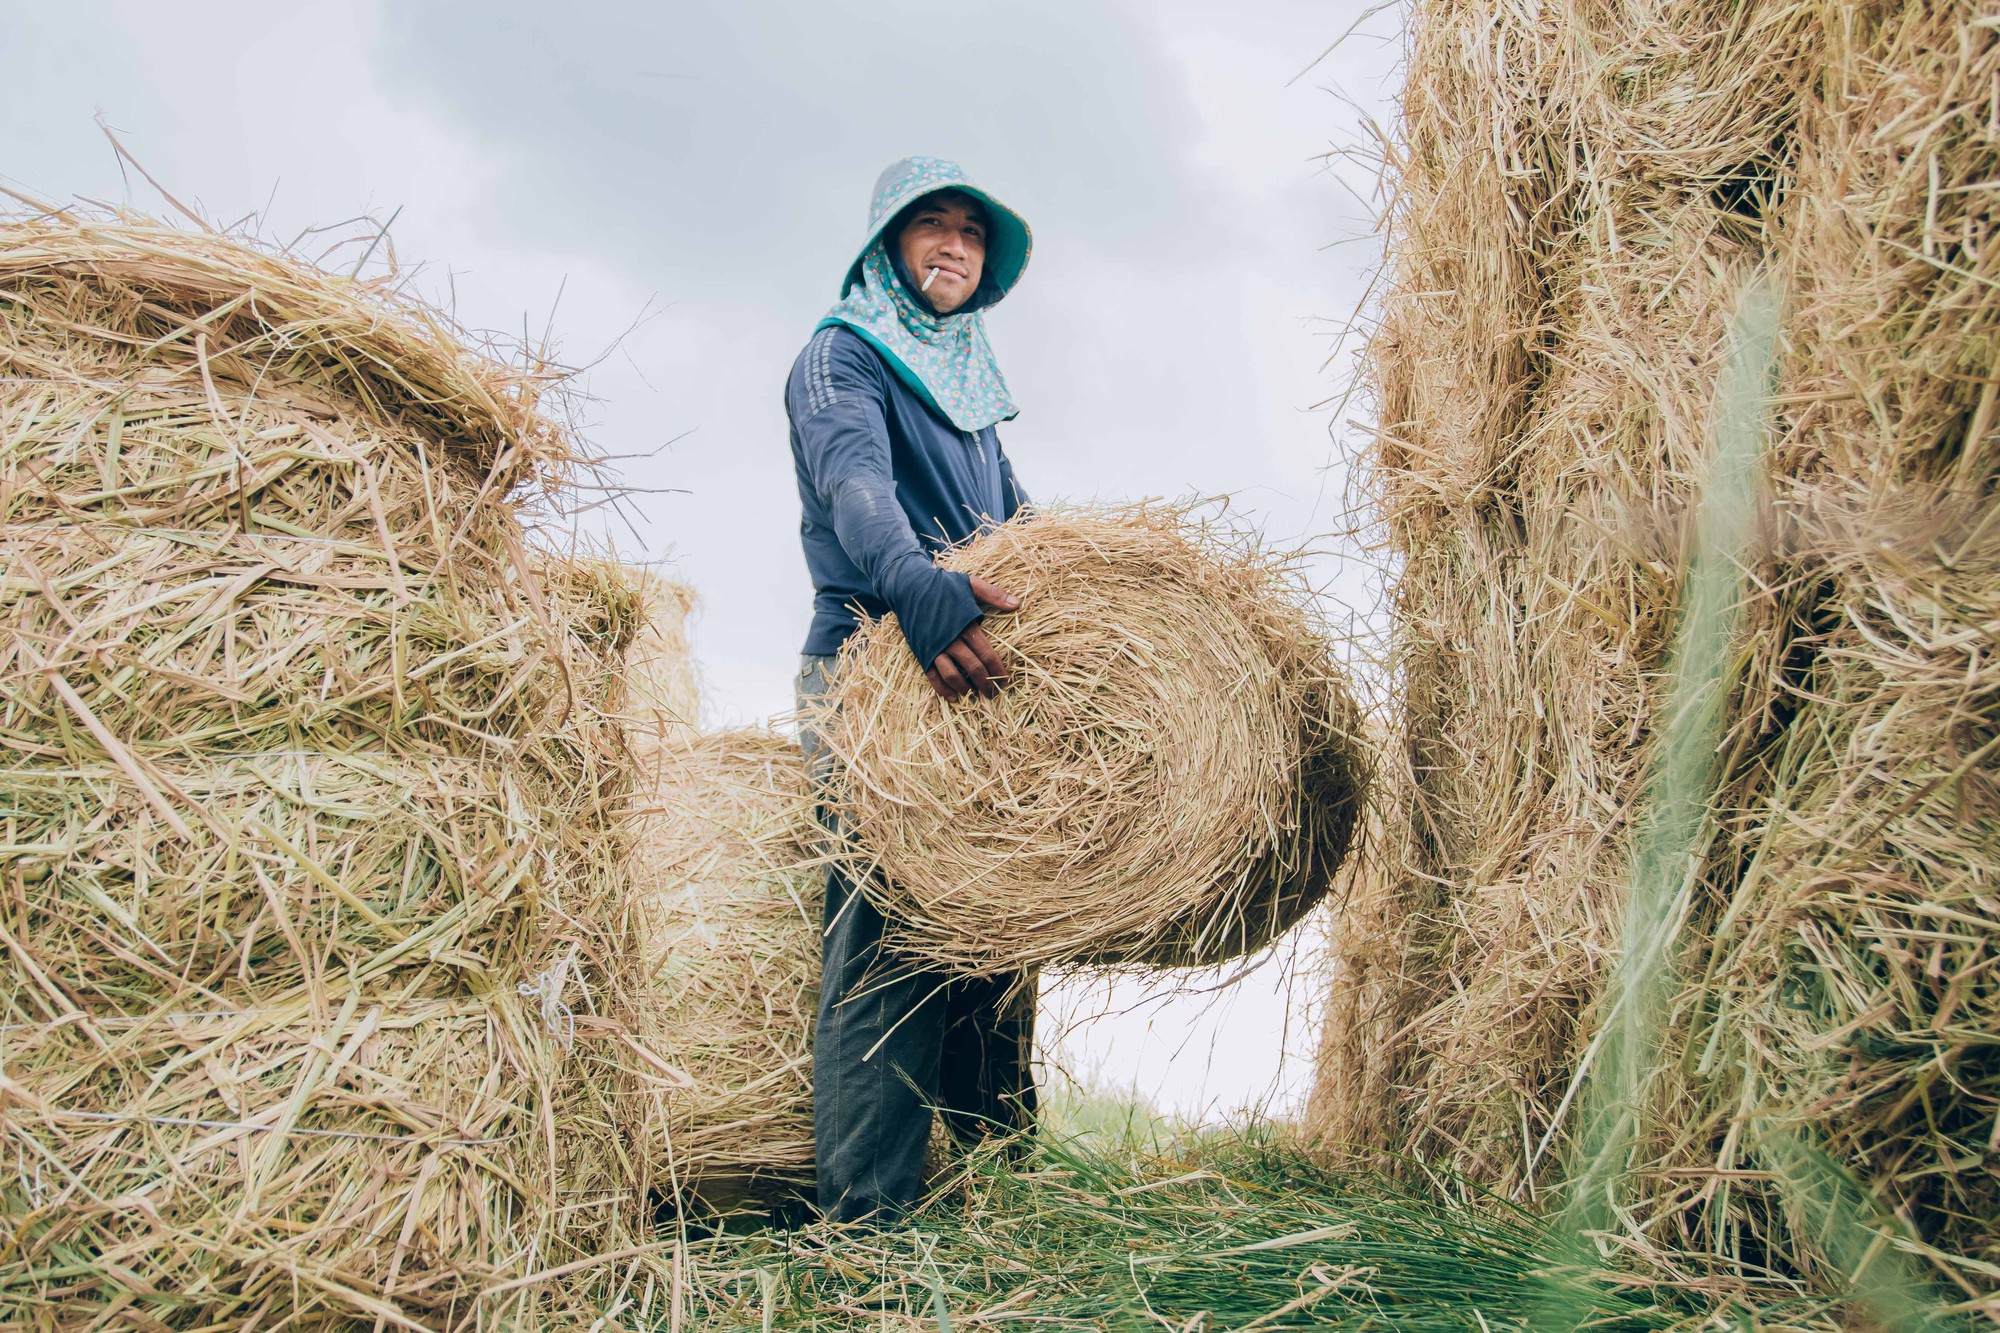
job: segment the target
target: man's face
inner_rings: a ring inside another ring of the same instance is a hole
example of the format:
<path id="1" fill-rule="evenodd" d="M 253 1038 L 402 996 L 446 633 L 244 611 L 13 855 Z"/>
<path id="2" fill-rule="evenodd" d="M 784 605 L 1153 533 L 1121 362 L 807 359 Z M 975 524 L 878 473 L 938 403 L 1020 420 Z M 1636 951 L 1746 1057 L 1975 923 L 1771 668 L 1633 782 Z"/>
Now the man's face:
<path id="1" fill-rule="evenodd" d="M 928 279 L 929 287 L 919 294 L 942 316 L 961 308 L 974 294 L 982 275 L 988 231 L 986 210 L 975 200 L 954 192 L 942 192 L 923 199 L 905 224 L 897 241 L 906 270 L 921 289 Z"/>

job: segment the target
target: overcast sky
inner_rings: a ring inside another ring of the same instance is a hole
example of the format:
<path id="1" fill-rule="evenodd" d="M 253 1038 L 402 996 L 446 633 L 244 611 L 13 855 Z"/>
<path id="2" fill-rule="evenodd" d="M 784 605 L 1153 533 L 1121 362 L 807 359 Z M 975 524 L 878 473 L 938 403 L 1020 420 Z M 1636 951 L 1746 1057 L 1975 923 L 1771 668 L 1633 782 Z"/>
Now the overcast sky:
<path id="1" fill-rule="evenodd" d="M 388 220 L 396 257 L 467 325 L 551 337 L 567 362 L 583 365 L 590 439 L 636 491 L 613 535 L 628 558 L 654 562 L 695 586 L 703 603 L 694 628 L 711 722 L 751 721 L 785 709 L 809 607 L 781 394 L 786 372 L 855 255 L 875 174 L 913 152 L 951 157 L 1031 220 L 1036 252 L 1022 284 L 987 319 L 1021 415 L 1001 436 L 1036 499 L 1227 495 L 1275 541 L 1325 547 L 1314 569 L 1335 615 L 1366 611 L 1374 596 L 1359 564 L 1329 540 L 1346 502 L 1331 399 L 1343 388 L 1344 362 L 1326 363 L 1374 268 L 1374 168 L 1327 151 L 1365 149 L 1396 88 L 1396 11 L 1326 0 L 1012 0 L 1008 3 L 524 3 L 110 3 L 73 0 L 0 14 L 0 114 L 9 128 L 0 179 L 31 194 L 164 207 L 142 181 L 125 182 L 96 122 L 100 114 L 159 181 L 208 216 L 282 238 L 367 213 Z M 1302 1070 L 1278 1067 L 1285 1010 L 1270 969 L 1223 997 L 1147 999 L 1135 985 L 1117 987 L 1112 1008 L 1139 1013 L 1075 1031 L 1068 1057 L 1187 1114 L 1296 1099 Z M 1069 995 L 1072 1015 L 1102 1006 Z"/>

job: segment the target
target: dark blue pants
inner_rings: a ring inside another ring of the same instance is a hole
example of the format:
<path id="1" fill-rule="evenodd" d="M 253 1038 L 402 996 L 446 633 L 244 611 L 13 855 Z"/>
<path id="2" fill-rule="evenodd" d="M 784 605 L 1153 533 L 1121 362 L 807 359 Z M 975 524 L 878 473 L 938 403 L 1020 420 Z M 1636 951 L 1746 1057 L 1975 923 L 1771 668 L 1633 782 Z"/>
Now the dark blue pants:
<path id="1" fill-rule="evenodd" d="M 820 1210 L 828 1219 L 893 1221 L 918 1200 L 934 1107 L 941 1113 L 956 1145 L 967 1149 L 988 1133 L 1031 1130 L 1037 1100 L 1030 1067 L 1035 1006 L 1034 979 L 1024 973 L 973 981 L 898 957 L 883 946 L 884 918 L 837 865 L 827 875 L 822 977 L 813 1058 L 817 1193 Z M 798 689 L 802 709 L 826 692 L 833 658 L 803 657 Z M 815 780 L 825 782 L 834 760 L 808 726 L 800 733 Z M 838 837 L 837 817 L 821 806 L 821 822 Z"/>

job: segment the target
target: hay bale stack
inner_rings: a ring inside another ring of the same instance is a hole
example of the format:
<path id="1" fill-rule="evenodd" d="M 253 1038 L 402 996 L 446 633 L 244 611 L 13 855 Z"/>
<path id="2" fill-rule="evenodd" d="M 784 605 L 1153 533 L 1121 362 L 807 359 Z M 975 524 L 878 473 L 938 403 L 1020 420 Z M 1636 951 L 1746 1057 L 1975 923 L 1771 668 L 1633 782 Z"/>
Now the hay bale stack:
<path id="1" fill-rule="evenodd" d="M 621 947 L 598 922 L 618 920 L 609 807 L 626 775 L 603 710 L 638 607 L 616 581 L 529 561 L 514 492 L 553 481 L 574 461 L 567 433 L 537 408 L 545 379 L 475 354 L 443 319 L 380 285 L 346 280 L 224 237 L 65 216 L 0 225 L 0 810 L 7 842 L 0 914 L 0 1137 L 8 1243 L 0 1257 L 0 1323 L 55 1327 L 130 1316 L 157 1328 L 375 1319 L 453 1328 L 523 1310 L 531 1290 L 480 1303 L 477 1292 L 623 1234 L 612 1135 L 561 1110 L 563 1005 L 583 1006 L 574 981 Z"/>
<path id="2" fill-rule="evenodd" d="M 897 949 L 973 974 L 1049 963 L 1149 966 L 1208 966 L 1269 943 L 1320 900 L 1345 851 L 1365 787 L 1366 763 L 1355 710 L 1302 581 L 1242 533 L 1199 521 L 1191 509 L 1144 506 L 1102 511 L 1057 510 L 1006 525 L 949 554 L 941 564 L 989 579 L 1023 599 L 1018 614 L 988 616 L 985 626 L 1015 678 L 999 697 L 948 707 L 933 695 L 892 618 L 866 626 L 843 652 L 834 715 L 822 724 L 846 771 L 840 801 L 863 860 L 887 872 L 879 885 Z"/>
<path id="3" fill-rule="evenodd" d="M 1384 1037 L 1377 1072 L 1357 1071 L 1354 1043 L 1335 1043 L 1315 1114 L 1333 1141 L 1430 1157 L 1526 1199 L 1563 1163 L 1581 1058 L 1598 1025 L 1592 1005 L 1616 947 L 1633 831 L 1728 311 L 1748 274 L 1768 267 L 1789 290 L 1770 501 L 1772 538 L 1758 565 L 1723 755 L 1718 828 L 1690 885 L 1681 973 L 1632 1222 L 1650 1244 L 1812 1273 L 1814 1224 L 1778 1195 L 1755 1145 L 1773 1127 L 1824 1145 L 1917 1230 L 1949 1282 L 1987 1290 L 2000 1249 L 2000 1159 L 1993 1155 L 2000 1001 L 1995 735 L 2000 707 L 1990 628 L 2000 588 L 1995 366 L 2000 363 L 2000 251 L 1987 240 L 1990 183 L 2000 171 L 1988 97 L 2000 70 L 1996 32 L 1967 6 L 1891 2 L 1831 12 L 1774 1 L 1619 8 L 1423 3 L 1415 13 L 1392 217 L 1393 290 L 1372 355 L 1382 435 L 1368 463 L 1400 570 L 1393 631 L 1406 710 L 1385 782 L 1394 853 L 1376 893 L 1358 898 L 1335 979 L 1334 1011 Z"/>
<path id="4" fill-rule="evenodd" d="M 735 729 L 655 749 L 643 768 L 628 852 L 637 937 L 628 991 L 634 1002 L 633 1033 L 654 1057 L 640 1065 L 625 1116 L 652 1189 L 696 1212 L 725 1214 L 773 1204 L 811 1182 L 813 1165 L 810 1041 L 816 1010 L 824 874 L 802 756 L 796 742 L 767 732 Z"/>

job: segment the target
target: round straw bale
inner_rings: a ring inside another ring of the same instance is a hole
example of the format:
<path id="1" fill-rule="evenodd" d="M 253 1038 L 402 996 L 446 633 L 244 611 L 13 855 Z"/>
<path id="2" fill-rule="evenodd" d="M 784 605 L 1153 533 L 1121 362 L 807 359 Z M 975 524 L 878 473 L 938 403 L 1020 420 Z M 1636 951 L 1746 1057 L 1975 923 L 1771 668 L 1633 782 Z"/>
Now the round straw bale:
<path id="1" fill-rule="evenodd" d="M 286 253 L 135 220 L 66 215 L 1 221 L 0 284 L 9 324 L 21 333 L 4 349 L 12 373 L 65 389 L 34 402 L 33 432 L 14 432 L 7 443 L 42 456 L 33 485 L 11 495 L 9 516 L 107 514 L 145 521 L 227 518 L 251 501 L 265 517 L 302 515 L 310 526 L 375 518 L 373 498 L 346 490 L 353 507 L 329 503 L 322 487 L 341 478 L 365 483 L 397 446 L 411 450 L 423 468 L 379 496 L 384 527 L 400 532 L 395 516 L 456 508 L 478 493 L 504 494 L 520 483 L 555 481 L 575 458 L 570 432 L 542 410 L 544 392 L 560 385 L 564 371 L 508 364 L 469 343 L 465 330 L 401 290 L 395 278 L 362 282 L 333 276 Z M 130 449 L 118 447 L 123 428 L 135 432 Z M 63 422 L 93 438 L 66 436 Z"/>
<path id="2" fill-rule="evenodd" d="M 700 708 L 699 686 L 686 623 L 697 601 L 693 589 L 649 571 L 629 568 L 621 572 L 631 582 L 642 605 L 643 623 L 625 652 L 624 686 L 626 691 L 625 735 L 635 753 L 646 754 L 660 746 L 694 736 Z"/>
<path id="3" fill-rule="evenodd" d="M 795 742 L 767 732 L 738 729 L 656 749 L 643 770 L 628 859 L 637 923 L 636 1033 L 657 1060 L 644 1069 L 627 1114 L 658 1193 L 723 1214 L 773 1202 L 811 1182 L 813 1163 L 810 1042 L 817 1004 L 823 871 L 801 752 Z"/>
<path id="4" fill-rule="evenodd" d="M 574 462 L 571 437 L 538 409 L 547 377 L 476 354 L 442 318 L 395 294 L 223 237 L 63 217 L 0 224 L 0 781 L 8 856 L 0 865 L 0 1158 L 33 1166 L 0 1186 L 10 1243 L 0 1255 L 0 1325 L 69 1326 L 128 1316 L 150 1326 L 331 1325 L 352 1317 L 441 1328 L 526 1315 L 540 1296 L 528 1287 L 478 1306 L 479 1290 L 623 1241 L 610 1121 L 573 1098 L 563 1064 L 582 974 L 621 955 L 613 817 L 628 776 L 607 708 L 638 603 L 617 578 L 529 553 L 515 494 Z"/>
<path id="5" fill-rule="evenodd" d="M 991 973 L 1042 963 L 1173 966 L 1214 964 L 1271 942 L 1320 899 L 1346 848 L 1365 784 L 1366 760 L 1354 707 L 1302 579 L 1243 532 L 1200 520 L 1191 508 L 1145 505 L 1107 510 L 1056 510 L 1002 526 L 943 558 L 944 567 L 984 577 L 1022 598 L 1019 613 L 987 616 L 985 625 L 1014 678 L 1000 696 L 947 706 L 934 695 L 892 619 L 865 626 L 842 654 L 834 708 L 820 723 L 845 772 L 835 797 L 854 835 L 849 853 L 881 869 L 874 883 L 899 950 L 971 973 Z"/>
<path id="6" fill-rule="evenodd" d="M 89 1268 L 36 1283 L 11 1279 L 3 1292 L 10 1315 L 78 1313 L 104 1301 L 104 1273 L 116 1271 L 167 1306 L 202 1313 L 201 1326 L 256 1321 L 257 1310 L 281 1307 L 306 1323 L 386 1309 L 437 1328 L 464 1318 L 477 1288 L 517 1274 L 513 1256 L 536 1245 L 544 1211 L 534 1196 L 548 1165 L 533 1109 L 550 1074 L 545 1044 L 495 1007 L 473 998 L 395 1001 L 351 987 L 322 996 L 335 1007 L 318 1013 L 304 999 L 260 1009 L 208 1008 L 45 1026 L 6 1042 L 16 1147 L 28 1150 L 14 1201 L 37 1251 L 92 1256 Z"/>

